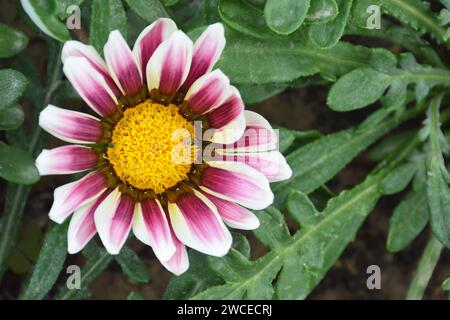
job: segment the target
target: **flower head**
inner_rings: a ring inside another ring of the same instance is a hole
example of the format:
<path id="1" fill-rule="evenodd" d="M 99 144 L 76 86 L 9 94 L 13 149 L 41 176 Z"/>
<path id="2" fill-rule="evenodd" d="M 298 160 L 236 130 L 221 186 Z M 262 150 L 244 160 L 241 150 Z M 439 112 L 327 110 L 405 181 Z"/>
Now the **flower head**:
<path id="1" fill-rule="evenodd" d="M 258 114 L 244 110 L 244 105 L 237 89 L 230 85 L 229 80 L 220 70 L 211 71 L 225 45 L 224 30 L 220 23 L 208 27 L 194 44 L 170 19 L 159 19 L 142 31 L 132 51 L 118 30 L 111 33 L 104 49 L 105 60 L 91 47 L 75 41 L 66 42 L 62 54 L 65 74 L 79 94 L 98 116 L 93 116 L 48 105 L 41 113 L 39 121 L 42 128 L 60 139 L 75 144 L 41 152 L 36 162 L 41 175 L 70 173 L 90 171 L 83 179 L 58 187 L 54 193 L 54 202 L 49 214 L 51 219 L 60 224 L 72 214 L 68 234 L 68 251 L 74 253 L 79 252 L 97 232 L 109 254 L 118 254 L 131 230 L 138 239 L 152 247 L 157 257 L 167 269 L 181 275 L 188 267 L 187 246 L 204 253 L 216 256 L 224 256 L 231 246 L 232 238 L 225 224 L 238 229 L 253 229 L 259 226 L 258 218 L 248 209 L 263 209 L 272 203 L 273 195 L 268 182 L 290 178 L 291 171 L 284 158 L 277 150 L 277 138 L 269 123 Z"/>

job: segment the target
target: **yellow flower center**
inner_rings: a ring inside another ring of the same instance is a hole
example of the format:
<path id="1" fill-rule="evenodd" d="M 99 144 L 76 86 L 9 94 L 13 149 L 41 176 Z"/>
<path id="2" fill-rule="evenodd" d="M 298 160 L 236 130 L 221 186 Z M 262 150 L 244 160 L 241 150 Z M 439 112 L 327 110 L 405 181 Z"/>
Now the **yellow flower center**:
<path id="1" fill-rule="evenodd" d="M 125 111 L 123 117 L 116 125 L 112 133 L 112 147 L 108 148 L 107 156 L 118 177 L 123 181 L 137 188 L 146 190 L 150 189 L 159 194 L 174 186 L 179 182 L 186 179 L 191 168 L 194 148 L 191 143 L 194 132 L 194 125 L 178 113 L 179 108 L 172 104 L 165 106 L 148 100 L 136 106 Z"/>

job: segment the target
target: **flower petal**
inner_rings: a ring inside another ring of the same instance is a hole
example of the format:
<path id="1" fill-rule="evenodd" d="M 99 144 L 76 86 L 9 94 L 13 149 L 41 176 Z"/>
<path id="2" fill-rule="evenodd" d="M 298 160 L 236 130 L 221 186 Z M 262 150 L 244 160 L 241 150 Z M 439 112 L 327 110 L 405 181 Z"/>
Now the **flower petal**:
<path id="1" fill-rule="evenodd" d="M 178 30 L 176 25 L 173 20 L 166 18 L 160 18 L 144 29 L 138 37 L 135 44 L 133 49 L 133 53 L 140 67 L 141 73 L 144 77 L 146 74 L 146 69 L 148 62 L 159 45 L 164 41 L 169 38 L 171 34 Z"/>
<path id="2" fill-rule="evenodd" d="M 111 75 L 117 85 L 125 95 L 132 96 L 136 95 L 143 86 L 143 81 L 140 69 L 126 41 L 118 30 L 114 30 L 110 34 L 107 42 L 104 48 L 104 54 L 107 65 Z"/>
<path id="3" fill-rule="evenodd" d="M 186 245 L 194 249 L 203 253 L 215 256 L 223 256 L 229 251 L 232 242 L 232 238 L 230 233 L 224 224 L 217 211 L 216 207 L 203 195 L 199 192 L 193 190 L 193 192 L 188 192 L 181 195 L 177 198 L 176 203 L 169 203 L 168 208 L 172 227 L 178 239 Z"/>
<path id="4" fill-rule="evenodd" d="M 230 90 L 229 87 L 229 79 L 221 70 L 216 70 L 203 76 L 196 80 L 187 93 L 185 99 L 187 101 L 189 109 L 195 113 L 200 114 L 204 114 L 218 107 L 229 95 Z"/>
<path id="5" fill-rule="evenodd" d="M 135 215 L 133 219 L 133 232 L 139 240 L 152 247 L 159 260 L 166 261 L 172 257 L 176 249 L 171 234 L 170 228 L 164 211 L 160 203 L 157 199 L 147 199 L 136 205 Z"/>
<path id="6" fill-rule="evenodd" d="M 90 46 L 74 40 L 65 42 L 61 53 L 63 63 L 66 63 L 66 60 L 70 57 L 79 57 L 86 58 L 89 63 L 97 72 L 103 76 L 109 87 L 116 97 L 120 97 L 122 95 L 119 89 L 111 77 L 105 62 L 93 46 Z"/>
<path id="7" fill-rule="evenodd" d="M 169 271 L 178 276 L 188 270 L 189 266 L 189 261 L 187 252 L 186 248 L 178 239 L 174 233 L 172 229 L 171 231 L 172 238 L 175 245 L 176 251 L 169 260 L 165 261 L 161 261 L 164 267 Z"/>
<path id="8" fill-rule="evenodd" d="M 280 181 L 289 179 L 292 175 L 292 171 L 282 154 L 277 151 L 273 151 L 253 153 L 231 153 L 227 149 L 224 153 L 224 150 L 216 149 L 216 153 L 220 156 L 221 161 L 239 162 L 248 165 L 257 170 L 266 176 L 270 182 Z"/>
<path id="9" fill-rule="evenodd" d="M 119 253 L 127 238 L 132 226 L 132 222 L 135 208 L 135 200 L 128 195 L 121 193 L 117 187 L 115 190 L 111 192 L 97 208 L 94 214 L 95 225 L 103 244 L 109 253 L 115 255 Z"/>
<path id="10" fill-rule="evenodd" d="M 109 192 L 105 191 L 96 199 L 92 201 L 75 211 L 71 219 L 68 230 L 68 252 L 71 254 L 75 254 L 82 250 L 85 246 L 92 238 L 97 232 L 94 221 L 94 213 L 97 208 L 109 194 Z"/>
<path id="11" fill-rule="evenodd" d="M 149 91 L 157 88 L 162 93 L 170 96 L 174 95 L 184 82 L 189 72 L 192 58 L 192 49 L 193 45 L 191 40 L 181 31 L 176 31 L 171 35 L 169 39 L 165 41 L 158 47 L 149 61 L 146 68 L 148 87 Z"/>
<path id="12" fill-rule="evenodd" d="M 46 131 L 58 138 L 64 141 L 74 143 L 96 143 L 103 137 L 103 129 L 100 121 L 96 118 L 87 114 L 68 110 L 49 105 L 40 113 L 39 120 L 39 125 Z"/>
<path id="13" fill-rule="evenodd" d="M 79 94 L 90 107 L 99 114 L 103 116 L 109 116 L 116 112 L 118 102 L 114 94 L 102 75 L 93 68 L 86 58 L 74 57 L 68 57 L 64 65 L 63 70 L 66 76 Z"/>
<path id="14" fill-rule="evenodd" d="M 250 211 L 236 204 L 236 203 L 221 199 L 207 193 L 203 193 L 216 207 L 220 215 L 227 225 L 233 228 L 244 230 L 253 230 L 258 228 L 260 224 L 258 218 Z"/>
<path id="15" fill-rule="evenodd" d="M 36 160 L 36 165 L 41 176 L 53 174 L 68 174 L 85 171 L 93 168 L 97 165 L 98 159 L 98 154 L 91 148 L 83 146 L 71 145 L 60 147 L 50 150 L 43 150 Z"/>
<path id="16" fill-rule="evenodd" d="M 183 89 L 188 90 L 197 79 L 211 71 L 213 67 L 220 57 L 225 46 L 226 41 L 225 38 L 223 25 L 220 22 L 209 26 L 195 42 L 193 53 L 192 64 L 188 77 L 183 85 Z"/>
<path id="17" fill-rule="evenodd" d="M 50 219 L 58 223 L 62 223 L 67 217 L 77 209 L 96 198 L 107 188 L 107 178 L 102 174 L 97 172 L 93 172 L 79 180 L 59 187 L 54 190 L 54 201 L 49 213 Z"/>
<path id="18" fill-rule="evenodd" d="M 213 195 L 222 199 L 232 201 L 254 210 L 261 210 L 267 207 L 273 203 L 274 196 L 270 188 L 268 180 L 263 174 L 252 168 L 244 164 L 236 162 L 224 162 L 214 161 L 208 163 L 209 167 L 205 169 L 202 175 L 200 188 L 205 191 Z"/>

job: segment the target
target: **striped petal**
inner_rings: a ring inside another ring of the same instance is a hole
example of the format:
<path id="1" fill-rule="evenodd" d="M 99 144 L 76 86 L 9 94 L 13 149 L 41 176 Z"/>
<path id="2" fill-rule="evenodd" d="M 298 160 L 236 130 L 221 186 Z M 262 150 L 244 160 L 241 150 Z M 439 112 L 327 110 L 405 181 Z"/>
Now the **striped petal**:
<path id="1" fill-rule="evenodd" d="M 188 77 L 183 86 L 183 90 L 188 90 L 197 79 L 211 71 L 213 67 L 220 57 L 225 46 L 226 41 L 224 34 L 224 29 L 222 23 L 217 23 L 209 26 L 195 42 L 193 53 L 192 64 Z"/>
<path id="2" fill-rule="evenodd" d="M 146 74 L 146 69 L 148 62 L 159 45 L 170 37 L 171 34 L 178 30 L 176 24 L 170 19 L 164 18 L 160 18 L 150 25 L 144 29 L 138 37 L 135 44 L 133 49 L 133 53 L 140 67 L 141 73 L 144 77 Z"/>
<path id="3" fill-rule="evenodd" d="M 39 120 L 39 125 L 45 130 L 54 136 L 64 141 L 74 143 L 96 143 L 103 137 L 103 129 L 100 121 L 95 117 L 82 113 L 68 110 L 49 105 L 40 113 Z"/>
<path id="4" fill-rule="evenodd" d="M 252 168 L 244 164 L 236 162 L 220 162 L 208 162 L 209 167 L 205 169 L 202 175 L 200 188 L 205 191 L 217 197 L 225 200 L 232 201 L 251 209 L 257 210 L 261 210 L 272 204 L 274 196 L 270 188 L 268 180 L 263 174 Z"/>
<path id="5" fill-rule="evenodd" d="M 97 232 L 95 225 L 94 218 L 94 213 L 97 208 L 109 194 L 109 192 L 105 190 L 98 198 L 75 211 L 71 219 L 68 230 L 68 252 L 71 254 L 75 254 L 82 250 L 85 246 L 92 238 Z"/>
<path id="6" fill-rule="evenodd" d="M 207 193 L 203 193 L 216 207 L 220 215 L 226 224 L 233 228 L 244 230 L 253 230 L 258 228 L 260 224 L 258 218 L 250 211 L 236 204 L 236 203 L 221 199 Z"/>
<path id="7" fill-rule="evenodd" d="M 220 106 L 228 96 L 230 91 L 229 86 L 229 78 L 218 69 L 199 78 L 191 87 L 187 93 L 185 99 L 187 102 L 190 110 L 197 114 L 204 114 Z"/>
<path id="8" fill-rule="evenodd" d="M 176 31 L 171 35 L 169 39 L 165 41 L 158 47 L 149 61 L 146 68 L 148 87 L 149 91 L 157 88 L 163 94 L 170 96 L 174 95 L 184 82 L 189 72 L 192 58 L 192 49 L 193 45 L 191 40 L 181 31 Z"/>
<path id="9" fill-rule="evenodd" d="M 115 114 L 118 102 L 116 97 L 111 90 L 104 77 L 92 67 L 86 58 L 74 57 L 67 58 L 63 68 L 65 74 L 73 86 L 86 103 L 96 112 L 100 115 L 106 117 Z"/>
<path id="10" fill-rule="evenodd" d="M 193 190 L 193 192 L 184 193 L 176 199 L 176 203 L 169 203 L 168 206 L 171 224 L 177 237 L 183 244 L 203 253 L 215 256 L 223 256 L 229 251 L 232 242 L 232 238 L 230 233 L 224 224 L 212 202 L 199 192 Z"/>
<path id="11" fill-rule="evenodd" d="M 178 239 L 174 233 L 171 229 L 171 235 L 176 249 L 175 252 L 169 260 L 165 261 L 161 261 L 164 267 L 169 271 L 178 276 L 188 270 L 189 266 L 189 261 L 187 252 L 186 248 Z"/>
<path id="12" fill-rule="evenodd" d="M 292 171 L 282 154 L 277 151 L 273 151 L 253 153 L 230 153 L 229 150 L 222 150 L 216 149 L 217 154 L 220 155 L 220 160 L 230 162 L 239 162 L 250 166 L 265 175 L 270 182 L 280 181 L 289 179 L 292 175 Z"/>
<path id="13" fill-rule="evenodd" d="M 79 180 L 59 187 L 54 190 L 54 201 L 49 213 L 50 219 L 58 223 L 62 223 L 69 215 L 79 208 L 98 197 L 107 187 L 107 181 L 104 175 L 100 173 L 93 172 Z"/>
<path id="14" fill-rule="evenodd" d="M 111 77 L 105 62 L 93 46 L 86 45 L 78 41 L 73 40 L 65 42 L 62 50 L 62 54 L 61 54 L 64 65 L 69 57 L 78 57 L 85 58 L 89 63 L 97 72 L 103 76 L 109 87 L 116 97 L 120 97 L 121 93 L 119 89 Z"/>
<path id="15" fill-rule="evenodd" d="M 152 247 L 159 260 L 166 261 L 172 257 L 176 249 L 165 213 L 159 201 L 155 199 L 147 199 L 136 205 L 136 209 L 133 221 L 133 232 L 139 240 Z"/>
<path id="16" fill-rule="evenodd" d="M 111 192 L 97 208 L 94 214 L 95 225 L 104 246 L 109 253 L 115 255 L 119 253 L 127 238 L 132 226 L 132 222 L 135 208 L 135 200 L 128 195 L 121 193 L 117 187 L 115 190 Z"/>
<path id="17" fill-rule="evenodd" d="M 94 168 L 97 164 L 98 160 L 98 154 L 91 148 L 83 146 L 71 145 L 60 147 L 50 150 L 43 150 L 36 160 L 36 165 L 41 176 L 55 174 L 70 174 L 87 170 Z"/>
<path id="18" fill-rule="evenodd" d="M 117 85 L 125 95 L 132 96 L 136 95 L 139 92 L 143 85 L 142 75 L 138 64 L 124 38 L 118 30 L 114 30 L 110 34 L 107 42 L 104 48 L 104 55 L 110 73 L 112 77 Z"/>

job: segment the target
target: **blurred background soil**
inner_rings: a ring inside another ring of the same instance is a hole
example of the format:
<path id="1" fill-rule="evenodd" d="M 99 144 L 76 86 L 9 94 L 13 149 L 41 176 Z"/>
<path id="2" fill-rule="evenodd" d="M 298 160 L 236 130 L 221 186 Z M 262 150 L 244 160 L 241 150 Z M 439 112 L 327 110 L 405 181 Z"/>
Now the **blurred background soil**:
<path id="1" fill-rule="evenodd" d="M 398 202 L 404 194 L 383 198 L 361 228 L 354 242 L 350 244 L 334 266 L 308 299 L 404 299 L 414 271 L 430 233 L 429 227 L 408 247 L 400 253 L 393 254 L 386 252 L 386 242 L 389 218 Z M 311 87 L 303 89 L 290 89 L 264 102 L 246 107 L 262 114 L 273 124 L 279 125 L 298 130 L 318 130 L 325 134 L 349 127 L 359 122 L 369 114 L 371 109 L 344 114 L 331 111 L 326 105 L 326 89 L 322 87 Z M 125 299 L 131 291 L 140 294 L 146 299 L 160 299 L 171 275 L 160 265 L 149 248 L 132 238 L 129 245 L 136 250 L 151 272 L 151 281 L 147 284 L 132 283 L 122 272 L 119 266 L 114 262 L 88 286 L 92 293 L 92 299 Z M 43 234 L 49 221 L 47 214 L 51 206 L 54 188 L 69 181 L 67 177 L 61 176 L 43 177 L 32 189 L 24 214 L 24 224 L 19 233 L 19 239 L 29 251 L 38 253 Z M 25 54 L 32 59 L 44 77 L 47 60 L 46 48 L 41 39 L 34 36 L 18 17 L 13 0 L 0 0 L 0 22 L 15 26 L 30 35 L 30 42 Z M 0 299 L 15 299 L 18 295 L 33 262 L 21 255 L 21 248 L 15 248 L 12 260 L 14 268 L 7 271 L 0 287 Z M 363 153 L 327 185 L 336 193 L 361 182 L 374 165 Z M 425 299 L 445 299 L 446 295 L 439 286 L 450 274 L 450 250 L 444 250 L 425 295 Z M 367 267 L 374 264 L 381 268 L 381 290 L 368 290 L 366 286 L 367 275 L 366 271 Z M 248 233 L 252 246 L 252 255 L 255 259 L 267 250 Z M 68 258 L 67 264 L 78 264 L 84 262 L 80 254 Z M 0 208 L 4 207 L 5 184 L 3 180 L 0 184 Z M 60 143 L 50 138 L 47 147 L 53 147 Z"/>

